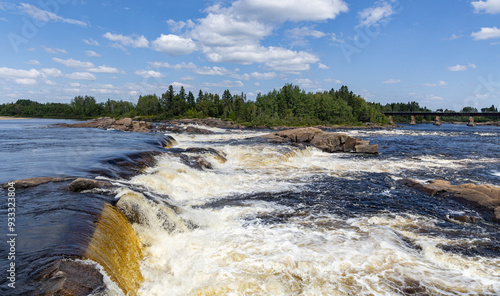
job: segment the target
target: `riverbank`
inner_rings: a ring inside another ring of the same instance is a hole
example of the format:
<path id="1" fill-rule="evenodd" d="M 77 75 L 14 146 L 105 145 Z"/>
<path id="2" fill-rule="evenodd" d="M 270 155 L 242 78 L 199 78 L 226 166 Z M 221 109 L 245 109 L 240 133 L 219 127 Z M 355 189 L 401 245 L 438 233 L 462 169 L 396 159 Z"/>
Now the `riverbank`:
<path id="1" fill-rule="evenodd" d="M 3 116 L 2 116 L 0 116 L 0 120 L 21 120 L 32 119 L 36 119 L 34 118 L 17 117 Z"/>

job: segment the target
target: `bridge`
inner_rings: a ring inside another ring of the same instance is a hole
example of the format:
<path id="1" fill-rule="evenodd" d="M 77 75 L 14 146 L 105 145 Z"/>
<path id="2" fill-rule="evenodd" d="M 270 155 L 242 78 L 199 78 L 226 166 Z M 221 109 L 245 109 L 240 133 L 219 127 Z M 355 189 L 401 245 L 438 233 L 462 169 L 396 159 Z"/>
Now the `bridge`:
<path id="1" fill-rule="evenodd" d="M 474 121 L 474 117 L 500 117 L 500 112 L 440 112 L 385 112 L 384 114 L 390 118 L 391 124 L 394 124 L 393 116 L 397 115 L 402 116 L 411 116 L 410 124 L 412 125 L 416 124 L 416 116 L 435 116 L 435 120 L 434 125 L 441 125 L 441 117 L 469 117 L 469 121 L 467 125 L 469 126 L 473 126 L 475 125 Z"/>

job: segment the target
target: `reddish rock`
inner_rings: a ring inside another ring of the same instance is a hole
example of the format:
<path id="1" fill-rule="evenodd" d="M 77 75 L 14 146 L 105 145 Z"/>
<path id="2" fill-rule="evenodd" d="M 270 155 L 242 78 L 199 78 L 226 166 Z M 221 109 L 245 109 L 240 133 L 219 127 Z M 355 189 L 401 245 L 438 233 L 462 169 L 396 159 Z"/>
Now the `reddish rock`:
<path id="1" fill-rule="evenodd" d="M 367 141 L 363 141 L 360 139 L 351 137 L 343 133 L 329 133 L 313 127 L 301 128 L 287 130 L 262 136 L 260 137 L 266 139 L 270 142 L 275 143 L 284 143 L 288 142 L 295 143 L 302 143 L 311 145 L 323 151 L 331 153 L 336 152 L 352 152 L 376 154 L 378 153 L 378 145 L 370 145 Z"/>
<path id="2" fill-rule="evenodd" d="M 412 179 L 405 179 L 400 182 L 408 186 L 431 195 L 436 195 L 446 197 L 450 196 L 467 201 L 480 207 L 486 209 L 491 210 L 493 215 L 493 219 L 500 222 L 500 187 L 496 187 L 488 185 L 477 185 L 470 183 L 458 185 L 451 185 L 450 182 L 442 180 L 436 180 L 430 181 L 426 184 L 422 184 Z"/>

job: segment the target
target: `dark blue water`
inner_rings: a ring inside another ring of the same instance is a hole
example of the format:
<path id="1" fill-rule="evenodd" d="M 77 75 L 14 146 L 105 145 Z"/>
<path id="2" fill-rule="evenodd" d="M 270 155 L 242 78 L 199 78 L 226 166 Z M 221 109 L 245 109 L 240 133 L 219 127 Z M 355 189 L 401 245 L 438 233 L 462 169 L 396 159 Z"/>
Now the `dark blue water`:
<path id="1" fill-rule="evenodd" d="M 0 121 L 0 158 L 2 162 L 2 170 L 0 170 L 0 183 L 21 179 L 36 177 L 82 177 L 89 176 L 89 172 L 103 170 L 107 168 L 103 161 L 121 157 L 134 153 L 159 150 L 158 140 L 160 135 L 145 133 L 126 133 L 119 131 L 108 131 L 99 129 L 81 128 L 76 129 L 51 126 L 56 123 L 69 122 L 68 120 L 38 119 L 29 119 L 27 120 L 6 120 Z"/>

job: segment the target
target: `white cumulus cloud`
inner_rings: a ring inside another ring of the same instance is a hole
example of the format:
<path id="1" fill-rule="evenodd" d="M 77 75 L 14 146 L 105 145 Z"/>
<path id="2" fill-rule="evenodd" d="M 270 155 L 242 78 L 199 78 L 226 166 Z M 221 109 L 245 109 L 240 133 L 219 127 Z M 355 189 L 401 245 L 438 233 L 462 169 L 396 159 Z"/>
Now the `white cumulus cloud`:
<path id="1" fill-rule="evenodd" d="M 500 0 L 487 0 L 485 1 L 474 1 L 470 4 L 472 4 L 474 8 L 476 13 L 480 13 L 483 12 L 493 14 L 500 13 Z"/>
<path id="2" fill-rule="evenodd" d="M 161 34 L 161 36 L 152 42 L 152 47 L 154 50 L 176 56 L 185 54 L 189 54 L 196 50 L 196 44 L 192 39 L 170 34 L 167 35 Z"/>
<path id="3" fill-rule="evenodd" d="M 289 0 L 283 1 L 255 0 L 241 0 L 235 2 L 233 5 L 233 9 L 241 14 L 250 15 L 255 18 L 261 19 L 274 22 L 277 21 L 292 21 L 296 22 L 303 21 L 320 21 L 334 18 L 341 13 L 348 11 L 348 6 L 343 0 Z"/>
<path id="4" fill-rule="evenodd" d="M 164 76 L 159 72 L 151 70 L 139 70 L 135 72 L 136 75 L 141 76 L 144 78 L 161 78 Z"/>
<path id="5" fill-rule="evenodd" d="M 500 29 L 499 29 L 496 27 L 482 27 L 480 31 L 472 33 L 471 35 L 474 39 L 475 40 L 483 40 L 500 38 Z"/>

